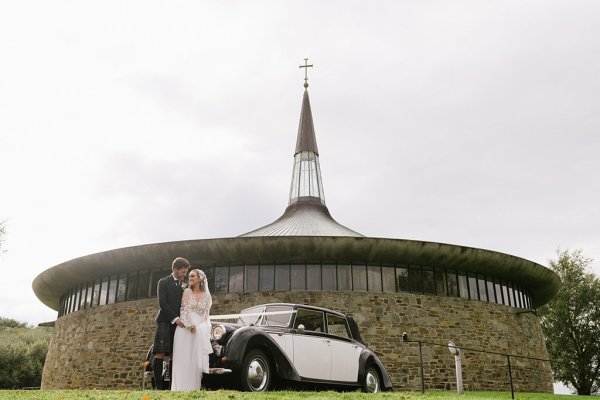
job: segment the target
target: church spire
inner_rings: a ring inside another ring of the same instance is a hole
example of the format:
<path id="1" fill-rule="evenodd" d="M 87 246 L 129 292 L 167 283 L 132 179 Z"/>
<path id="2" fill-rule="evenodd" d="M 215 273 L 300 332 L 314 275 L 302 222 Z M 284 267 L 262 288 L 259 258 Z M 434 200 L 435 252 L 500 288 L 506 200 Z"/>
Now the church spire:
<path id="1" fill-rule="evenodd" d="M 308 92 L 308 85 L 307 68 L 314 66 L 305 59 L 305 64 L 299 67 L 305 69 L 304 90 L 297 140 L 294 155 L 294 162 L 288 206 L 281 217 L 267 225 L 242 235 L 242 237 L 263 236 L 339 236 L 362 237 L 363 235 L 340 224 L 333 219 L 325 203 L 317 146 Z"/>
<path id="2" fill-rule="evenodd" d="M 320 168 L 318 151 L 308 92 L 308 81 L 307 72 L 308 68 L 314 65 L 308 63 L 308 59 L 305 58 L 305 64 L 300 66 L 300 68 L 305 68 L 305 78 L 303 99 L 294 158 L 294 163 L 289 200 L 289 205 L 299 202 L 315 202 L 325 205 L 325 200 Z"/>

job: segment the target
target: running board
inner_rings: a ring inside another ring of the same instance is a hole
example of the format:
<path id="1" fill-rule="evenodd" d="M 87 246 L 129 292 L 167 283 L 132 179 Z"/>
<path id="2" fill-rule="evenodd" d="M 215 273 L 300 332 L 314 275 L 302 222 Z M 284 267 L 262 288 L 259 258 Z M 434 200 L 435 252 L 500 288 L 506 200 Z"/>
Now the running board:
<path id="1" fill-rule="evenodd" d="M 231 369 L 221 368 L 209 368 L 209 374 L 214 375 L 227 374 L 232 373 L 232 371 Z"/>

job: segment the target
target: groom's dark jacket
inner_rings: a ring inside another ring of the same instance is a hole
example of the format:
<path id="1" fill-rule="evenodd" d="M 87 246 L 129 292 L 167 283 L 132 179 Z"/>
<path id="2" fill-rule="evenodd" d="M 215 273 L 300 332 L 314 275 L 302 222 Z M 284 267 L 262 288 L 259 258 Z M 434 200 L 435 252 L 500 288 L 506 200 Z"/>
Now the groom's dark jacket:
<path id="1" fill-rule="evenodd" d="M 157 292 L 159 303 L 159 311 L 156 317 L 156 322 L 166 322 L 171 323 L 175 318 L 179 317 L 183 290 L 176 282 L 172 275 L 165 276 L 158 281 Z"/>

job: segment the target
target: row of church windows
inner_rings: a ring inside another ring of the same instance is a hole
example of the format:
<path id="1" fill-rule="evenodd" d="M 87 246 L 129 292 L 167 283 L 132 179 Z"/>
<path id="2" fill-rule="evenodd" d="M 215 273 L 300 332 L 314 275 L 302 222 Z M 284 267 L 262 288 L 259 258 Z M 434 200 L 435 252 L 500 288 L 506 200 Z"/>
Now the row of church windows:
<path id="1" fill-rule="evenodd" d="M 458 297 L 496 303 L 519 308 L 534 308 L 531 297 L 524 289 L 508 281 L 482 274 L 468 273 L 451 269 L 412 265 L 408 266 L 390 266 L 355 264 L 318 264 L 274 264 L 215 266 L 202 267 L 206 275 L 212 292 L 241 292 L 307 290 L 314 291 L 358 291 L 423 293 L 441 296 Z M 172 271 L 168 270 L 143 270 L 113 275 L 84 283 L 78 287 L 73 288 L 61 298 L 59 317 L 81 309 L 133 300 L 156 297 L 157 282 L 161 277 L 169 275 Z"/>

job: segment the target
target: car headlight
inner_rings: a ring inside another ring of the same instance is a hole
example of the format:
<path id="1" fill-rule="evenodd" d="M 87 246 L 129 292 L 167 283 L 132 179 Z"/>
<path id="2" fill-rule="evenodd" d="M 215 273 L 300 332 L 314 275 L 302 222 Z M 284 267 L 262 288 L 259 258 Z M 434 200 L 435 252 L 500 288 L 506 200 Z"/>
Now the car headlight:
<path id="1" fill-rule="evenodd" d="M 214 340 L 219 340 L 223 337 L 226 332 L 226 328 L 222 325 L 217 325 L 212 328 L 211 335 Z"/>

